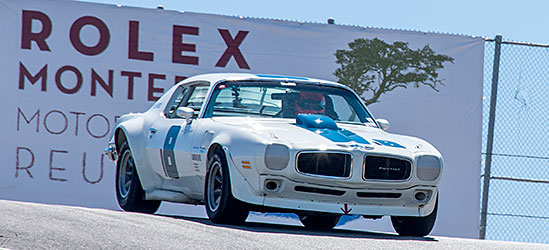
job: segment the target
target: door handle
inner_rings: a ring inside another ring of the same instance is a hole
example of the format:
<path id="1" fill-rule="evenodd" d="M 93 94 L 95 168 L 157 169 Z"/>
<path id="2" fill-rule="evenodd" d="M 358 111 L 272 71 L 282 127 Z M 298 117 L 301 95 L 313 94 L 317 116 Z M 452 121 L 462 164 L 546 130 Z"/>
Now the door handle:
<path id="1" fill-rule="evenodd" d="M 150 131 L 149 139 L 153 137 L 152 136 L 157 132 L 157 129 L 156 128 L 152 128 L 151 126 Z"/>

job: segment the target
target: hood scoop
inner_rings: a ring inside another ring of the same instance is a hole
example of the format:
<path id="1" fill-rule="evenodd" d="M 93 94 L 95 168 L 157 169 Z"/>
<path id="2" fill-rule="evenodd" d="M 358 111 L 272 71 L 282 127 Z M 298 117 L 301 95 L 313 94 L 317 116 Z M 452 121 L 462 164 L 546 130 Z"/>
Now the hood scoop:
<path id="1" fill-rule="evenodd" d="M 323 115 L 309 114 L 299 114 L 296 118 L 296 124 L 301 127 L 303 127 L 309 129 L 320 129 L 339 130 L 338 126 L 334 120 L 328 117 Z"/>
<path id="2" fill-rule="evenodd" d="M 328 117 L 323 115 L 309 114 L 299 114 L 296 118 L 296 125 L 303 128 L 315 133 L 333 142 L 339 143 L 340 142 L 346 143 L 351 142 L 365 144 L 370 144 L 368 141 L 352 132 L 348 130 L 342 129 L 339 128 L 334 120 Z"/>
<path id="3" fill-rule="evenodd" d="M 299 114 L 296 118 L 296 125 L 310 131 L 335 143 L 351 143 L 347 146 L 358 147 L 369 150 L 374 148 L 366 145 L 376 144 L 374 145 L 405 149 L 405 147 L 396 142 L 378 139 L 372 139 L 369 141 L 357 134 L 349 130 L 345 129 L 339 128 L 334 120 L 324 115 L 310 114 Z"/>

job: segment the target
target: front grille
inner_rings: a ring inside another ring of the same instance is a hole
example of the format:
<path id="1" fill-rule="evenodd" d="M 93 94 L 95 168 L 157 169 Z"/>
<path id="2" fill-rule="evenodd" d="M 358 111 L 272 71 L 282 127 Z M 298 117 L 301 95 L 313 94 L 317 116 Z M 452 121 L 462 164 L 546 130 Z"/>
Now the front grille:
<path id="1" fill-rule="evenodd" d="M 380 193 L 362 192 L 357 192 L 357 196 L 363 198 L 399 198 L 403 195 L 400 193 Z"/>
<path id="2" fill-rule="evenodd" d="M 378 156 L 367 156 L 365 162 L 364 179 L 383 180 L 407 180 L 410 176 L 411 168 L 411 164 L 409 161 L 400 159 Z"/>
<path id="3" fill-rule="evenodd" d="M 311 187 L 301 186 L 297 186 L 293 188 L 295 191 L 302 192 L 312 193 L 330 195 L 340 196 L 346 193 L 345 192 L 345 191 L 336 190 L 320 188 Z"/>
<path id="4" fill-rule="evenodd" d="M 347 154 L 337 153 L 302 153 L 298 155 L 297 168 L 298 172 L 303 173 L 315 175 L 334 177 L 350 177 L 351 173 L 351 155 Z"/>

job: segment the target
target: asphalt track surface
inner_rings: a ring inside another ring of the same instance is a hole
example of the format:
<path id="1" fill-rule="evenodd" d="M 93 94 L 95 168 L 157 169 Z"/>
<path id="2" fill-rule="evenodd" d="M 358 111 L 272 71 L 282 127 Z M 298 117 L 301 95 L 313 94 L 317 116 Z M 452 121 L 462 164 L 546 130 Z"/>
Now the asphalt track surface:
<path id="1" fill-rule="evenodd" d="M 499 249 L 549 249 L 549 245 L 525 243 L 489 241 L 441 237 L 400 237 L 395 234 L 337 229 L 322 231 L 307 230 L 300 226 L 248 222 L 241 226 L 216 225 L 206 219 L 163 215 L 149 215 L 100 209 L 40 204 L 0 200 L 0 249 L 407 249 Z"/>

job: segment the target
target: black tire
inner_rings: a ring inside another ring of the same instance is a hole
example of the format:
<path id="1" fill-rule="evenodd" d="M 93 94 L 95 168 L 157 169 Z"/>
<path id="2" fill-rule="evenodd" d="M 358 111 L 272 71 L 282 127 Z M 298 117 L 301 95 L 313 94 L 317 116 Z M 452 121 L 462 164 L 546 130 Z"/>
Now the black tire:
<path id="1" fill-rule="evenodd" d="M 240 225 L 244 223 L 249 214 L 249 210 L 245 204 L 233 197 L 231 190 L 231 185 L 228 167 L 225 156 L 222 150 L 218 150 L 208 159 L 208 170 L 206 177 L 204 196 L 206 211 L 209 218 L 212 222 L 220 224 L 225 224 Z"/>
<path id="2" fill-rule="evenodd" d="M 321 229 L 325 230 L 334 228 L 337 224 L 339 221 L 341 216 L 339 215 L 298 215 L 299 218 L 301 222 L 305 227 L 305 228 L 312 229 Z"/>
<path id="3" fill-rule="evenodd" d="M 117 161 L 116 178 L 115 186 L 118 204 L 125 211 L 137 212 L 151 214 L 155 213 L 158 209 L 162 201 L 152 200 L 144 200 L 144 194 L 135 165 L 131 151 L 127 143 L 123 143 L 119 152 L 119 157 Z"/>
<path id="4" fill-rule="evenodd" d="M 424 217 L 418 217 L 396 216 L 391 216 L 391 220 L 393 227 L 397 233 L 401 236 L 410 236 L 423 237 L 429 234 L 433 228 L 435 223 L 437 214 L 438 206 L 438 195 L 437 197 L 434 209 L 432 213 Z"/>

